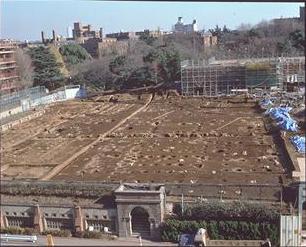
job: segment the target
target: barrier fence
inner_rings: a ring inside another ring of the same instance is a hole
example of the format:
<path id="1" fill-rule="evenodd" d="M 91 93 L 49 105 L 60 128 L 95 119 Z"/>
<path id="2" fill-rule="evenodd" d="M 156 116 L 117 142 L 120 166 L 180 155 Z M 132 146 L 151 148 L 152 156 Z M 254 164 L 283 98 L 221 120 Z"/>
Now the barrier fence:
<path id="1" fill-rule="evenodd" d="M 84 88 L 79 85 L 69 85 L 49 93 L 47 89 L 43 86 L 35 87 L 12 93 L 3 95 L 0 96 L 0 115 L 1 113 L 0 119 L 2 120 L 7 118 L 11 118 L 13 115 L 28 111 L 33 108 L 43 105 L 51 104 L 52 103 L 71 99 L 78 98 L 82 98 L 86 97 L 86 92 L 85 88 Z"/>

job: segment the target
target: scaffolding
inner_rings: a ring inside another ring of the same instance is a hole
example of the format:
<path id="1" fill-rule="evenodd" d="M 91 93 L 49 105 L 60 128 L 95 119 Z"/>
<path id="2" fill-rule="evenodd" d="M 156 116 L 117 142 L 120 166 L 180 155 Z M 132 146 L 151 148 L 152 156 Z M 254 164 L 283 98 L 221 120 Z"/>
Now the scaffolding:
<path id="1" fill-rule="evenodd" d="M 300 86 L 305 84 L 305 57 L 298 57 L 296 58 L 278 58 L 246 60 L 226 61 L 227 60 L 212 63 L 208 63 L 204 61 L 194 61 L 186 60 L 181 63 L 181 88 L 183 96 L 201 96 L 214 97 L 224 95 L 230 95 L 238 91 L 248 90 L 252 91 L 252 89 L 259 88 L 269 89 L 274 88 L 281 90 L 287 90 L 287 83 L 298 82 Z"/>

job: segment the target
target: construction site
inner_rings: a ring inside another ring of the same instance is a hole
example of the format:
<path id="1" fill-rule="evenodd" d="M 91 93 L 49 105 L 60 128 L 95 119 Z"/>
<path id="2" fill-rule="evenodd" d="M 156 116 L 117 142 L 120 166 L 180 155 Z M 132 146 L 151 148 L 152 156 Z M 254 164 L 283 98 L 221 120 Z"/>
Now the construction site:
<path id="1" fill-rule="evenodd" d="M 305 137 L 305 110 L 303 89 L 305 78 L 303 72 L 305 59 L 286 59 L 292 63 L 281 62 L 282 68 L 264 62 L 248 63 L 244 61 L 226 61 L 207 64 L 191 61 L 181 63 L 181 91 L 163 88 L 162 84 L 156 86 L 121 92 L 105 92 L 78 98 L 80 87 L 71 86 L 49 95 L 42 89 L 37 89 L 40 94 L 27 93 L 5 98 L 5 111 L 1 137 L 1 200 L 5 202 L 1 208 L 1 222 L 7 227 L 34 227 L 41 231 L 67 229 L 71 231 L 84 231 L 91 225 L 95 231 L 103 231 L 105 225 L 112 234 L 129 237 L 136 233 L 159 239 L 159 226 L 163 221 L 164 214 L 171 214 L 175 203 L 194 203 L 213 201 L 239 201 L 267 204 L 284 213 L 303 207 L 299 184 L 305 182 L 305 153 L 298 152 L 291 139 L 297 135 Z M 273 114 L 280 109 L 287 110 L 293 117 L 289 126 L 277 122 Z M 140 207 L 146 211 L 134 215 L 134 209 Z M 12 114 L 14 109 L 25 112 Z M 131 224 L 121 224 L 122 219 Z M 286 131 L 288 126 L 295 131 Z"/>
<path id="2" fill-rule="evenodd" d="M 275 89 L 287 91 L 293 91 L 293 85 L 296 87 L 303 86 L 305 79 L 305 57 L 296 57 L 296 58 L 250 59 L 241 60 L 205 61 L 193 61 L 188 60 L 181 62 L 181 91 L 184 96 L 198 96 L 213 97 L 234 94 L 238 92 L 245 92 L 249 91 L 251 93 L 258 88 L 265 89 Z"/>

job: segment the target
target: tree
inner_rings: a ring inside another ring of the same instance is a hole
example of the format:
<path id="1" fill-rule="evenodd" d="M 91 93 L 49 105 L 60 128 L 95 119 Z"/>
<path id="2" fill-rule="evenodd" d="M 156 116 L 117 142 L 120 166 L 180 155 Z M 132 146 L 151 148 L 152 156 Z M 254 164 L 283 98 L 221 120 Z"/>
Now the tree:
<path id="1" fill-rule="evenodd" d="M 294 31 L 289 33 L 289 41 L 293 42 L 292 43 L 292 46 L 303 51 L 304 49 L 305 40 L 305 36 L 303 34 L 301 30 L 296 30 Z"/>
<path id="2" fill-rule="evenodd" d="M 158 39 L 149 34 L 149 32 L 144 32 L 144 33 L 140 35 L 139 39 L 142 41 L 143 41 L 148 45 L 152 46 L 153 44 L 153 43 Z"/>
<path id="3" fill-rule="evenodd" d="M 69 65 L 74 65 L 80 63 L 82 63 L 87 60 L 91 58 L 91 57 L 84 48 L 77 44 L 65 44 L 67 45 L 62 45 L 59 49 L 61 55 L 63 56 L 64 62 L 68 64 Z"/>
<path id="4" fill-rule="evenodd" d="M 61 75 L 60 68 L 61 64 L 57 63 L 56 60 L 55 56 L 51 53 L 49 47 L 39 46 L 40 47 L 36 47 L 30 48 L 30 49 L 29 53 L 32 59 L 34 67 L 34 86 L 44 86 L 50 90 L 52 90 L 63 85 L 64 81 L 62 80 L 64 79 L 62 73 Z"/>

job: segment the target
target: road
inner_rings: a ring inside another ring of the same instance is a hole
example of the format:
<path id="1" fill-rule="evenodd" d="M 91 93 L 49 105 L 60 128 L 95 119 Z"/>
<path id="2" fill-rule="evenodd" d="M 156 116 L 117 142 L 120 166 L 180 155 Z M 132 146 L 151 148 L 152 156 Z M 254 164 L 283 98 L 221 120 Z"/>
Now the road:
<path id="1" fill-rule="evenodd" d="M 121 238 L 114 240 L 91 239 L 73 238 L 74 237 L 68 238 L 55 237 L 53 238 L 55 246 L 136 246 L 141 246 L 138 238 Z M 26 242 L 10 241 L 9 242 L 1 241 L 0 245 L 3 246 L 46 246 L 47 244 L 47 240 L 46 236 L 38 236 L 38 241 L 35 243 Z M 177 246 L 177 245 L 173 243 L 161 242 L 154 242 L 146 240 L 142 240 L 142 246 Z"/>

